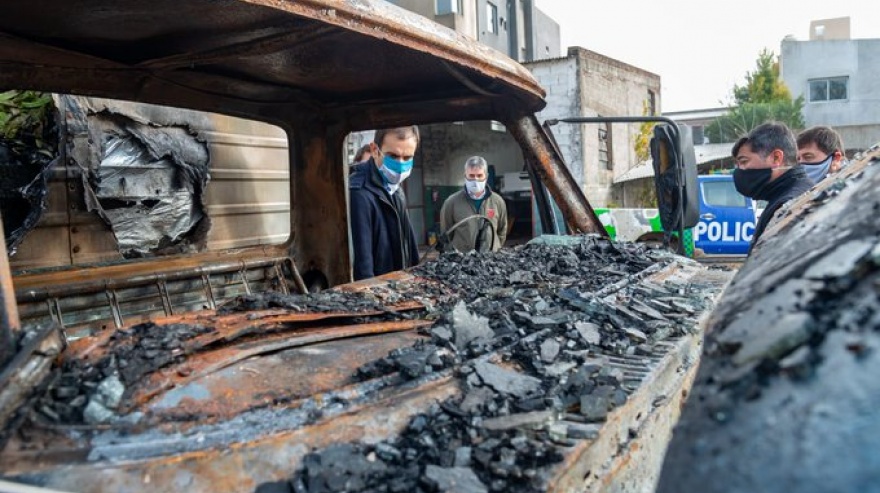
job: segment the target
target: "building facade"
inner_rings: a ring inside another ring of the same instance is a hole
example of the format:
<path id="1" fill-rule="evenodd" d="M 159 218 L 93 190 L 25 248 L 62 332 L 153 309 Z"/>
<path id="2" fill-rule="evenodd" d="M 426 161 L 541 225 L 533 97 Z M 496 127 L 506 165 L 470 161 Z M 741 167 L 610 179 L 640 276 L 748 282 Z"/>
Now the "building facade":
<path id="1" fill-rule="evenodd" d="M 880 142 L 880 86 L 877 82 L 880 78 L 880 39 L 839 39 L 843 36 L 848 37 L 848 26 L 845 30 L 837 24 L 814 21 L 811 28 L 811 40 L 799 41 L 789 37 L 782 41 L 780 60 L 782 78 L 794 97 L 803 96 L 805 101 L 803 113 L 806 126 L 827 125 L 836 129 L 841 135 L 848 151 L 862 150 Z"/>
<path id="2" fill-rule="evenodd" d="M 535 7 L 534 0 L 388 0 L 392 3 L 419 14 L 495 49 L 520 62 L 560 56 L 561 41 L 559 24 Z"/>
<path id="3" fill-rule="evenodd" d="M 538 115 L 541 120 L 579 116 L 589 117 L 604 116 L 639 116 L 659 113 L 661 81 L 658 75 L 580 47 L 570 47 L 565 57 L 525 63 L 547 92 L 547 107 Z M 596 207 L 615 206 L 636 206 L 637 194 L 630 194 L 632 204 L 625 203 L 623 188 L 614 186 L 615 179 L 641 163 L 636 154 L 636 141 L 640 126 L 636 124 L 586 124 L 580 125 L 558 124 L 552 129 L 563 156 L 572 173 L 581 186 L 590 202 Z"/>

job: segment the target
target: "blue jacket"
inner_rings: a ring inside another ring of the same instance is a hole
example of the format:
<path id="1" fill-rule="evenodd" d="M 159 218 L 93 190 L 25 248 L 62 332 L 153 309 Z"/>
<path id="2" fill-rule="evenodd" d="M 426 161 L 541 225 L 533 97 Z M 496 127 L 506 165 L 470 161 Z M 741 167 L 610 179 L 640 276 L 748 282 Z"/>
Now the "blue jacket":
<path id="1" fill-rule="evenodd" d="M 382 178 L 374 161 L 370 160 L 352 167 L 349 179 L 351 228 L 354 258 L 354 279 L 359 280 L 414 266 L 418 263 L 418 247 L 406 207 L 406 199 L 402 189 L 398 189 L 393 196 L 386 191 Z"/>

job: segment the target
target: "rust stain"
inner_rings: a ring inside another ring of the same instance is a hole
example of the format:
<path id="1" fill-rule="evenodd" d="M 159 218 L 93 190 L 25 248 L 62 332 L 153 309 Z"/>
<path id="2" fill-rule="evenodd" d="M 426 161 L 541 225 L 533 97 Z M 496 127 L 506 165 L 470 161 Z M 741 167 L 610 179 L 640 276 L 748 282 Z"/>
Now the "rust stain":
<path id="1" fill-rule="evenodd" d="M 379 310 L 340 312 L 293 312 L 283 309 L 272 309 L 217 315 L 215 311 L 209 310 L 156 318 L 151 321 L 159 326 L 179 323 L 209 327 L 212 331 L 184 342 L 183 350 L 188 353 L 196 351 L 209 345 L 224 341 L 230 341 L 249 334 L 257 334 L 283 328 L 284 324 L 319 322 L 334 319 L 355 318 L 381 315 L 385 312 Z M 72 342 L 63 356 L 67 359 L 97 360 L 106 355 L 110 348 L 110 340 L 117 330 L 106 330 L 94 336 L 85 337 Z M 401 312 L 422 309 L 423 305 L 415 300 L 387 306 L 387 310 Z"/>
<path id="2" fill-rule="evenodd" d="M 253 342 L 220 348 L 191 356 L 183 363 L 164 368 L 150 375 L 132 394 L 125 406 L 127 412 L 145 404 L 158 395 L 170 389 L 193 381 L 257 355 L 297 347 L 340 339 L 362 336 L 407 331 L 430 325 L 434 322 L 420 320 L 399 321 L 332 327 L 308 330 L 294 334 L 281 333 L 259 338 Z M 214 410 L 211 414 L 229 416 L 254 406 L 254 397 L 250 388 L 220 389 L 210 392 L 217 395 L 227 392 L 229 396 L 235 395 L 224 408 Z M 252 372 L 251 376 L 255 379 L 272 380 L 275 376 Z M 274 382 L 269 388 L 285 389 L 286 385 L 282 382 Z M 330 388 L 329 382 L 314 382 L 317 387 Z M 317 368 L 312 370 L 312 377 L 320 377 L 321 373 Z M 191 412 L 182 404 L 178 410 L 185 414 Z M 332 374 L 332 378 L 338 381 L 338 375 Z M 392 345 L 388 351 L 397 346 Z"/>

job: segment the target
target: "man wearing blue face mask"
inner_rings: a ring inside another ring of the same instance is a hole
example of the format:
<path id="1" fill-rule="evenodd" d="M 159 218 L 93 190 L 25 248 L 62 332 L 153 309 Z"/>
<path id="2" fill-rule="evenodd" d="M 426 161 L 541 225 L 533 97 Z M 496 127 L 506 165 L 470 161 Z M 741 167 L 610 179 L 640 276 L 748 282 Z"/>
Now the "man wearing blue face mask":
<path id="1" fill-rule="evenodd" d="M 786 202 L 800 195 L 810 189 L 813 183 L 807 176 L 803 168 L 796 163 L 796 152 L 794 135 L 788 127 L 779 122 L 769 122 L 758 126 L 734 145 L 732 152 L 736 167 L 733 174 L 735 187 L 742 195 L 757 200 L 766 200 L 768 203 L 757 224 L 751 243 L 753 247 L 779 208 Z"/>
<path id="2" fill-rule="evenodd" d="M 828 175 L 835 173 L 841 169 L 844 155 L 844 149 L 841 137 L 835 130 L 826 126 L 815 126 L 801 132 L 797 138 L 797 160 L 804 168 L 808 176 L 814 183 L 818 183 Z"/>
<path id="3" fill-rule="evenodd" d="M 351 229 L 354 260 L 353 276 L 356 281 L 415 266 L 418 262 L 418 252 L 416 239 L 408 214 L 405 196 L 400 184 L 412 173 L 415 152 L 419 142 L 418 126 L 377 130 L 373 141 L 370 145 L 370 159 L 354 167 L 349 179 Z"/>
<path id="4" fill-rule="evenodd" d="M 467 159 L 464 166 L 465 188 L 453 194 L 445 201 L 441 209 L 441 229 L 447 233 L 452 246 L 458 251 L 467 252 L 472 250 L 485 251 L 498 251 L 505 242 L 508 227 L 506 205 L 502 197 L 492 191 L 488 184 L 488 166 L 486 160 L 478 155 Z"/>

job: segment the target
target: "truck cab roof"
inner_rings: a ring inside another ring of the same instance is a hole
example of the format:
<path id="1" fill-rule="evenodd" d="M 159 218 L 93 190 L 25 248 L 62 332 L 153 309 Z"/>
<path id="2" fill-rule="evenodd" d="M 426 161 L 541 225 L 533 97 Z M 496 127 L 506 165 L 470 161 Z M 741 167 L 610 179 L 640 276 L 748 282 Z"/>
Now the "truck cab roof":
<path id="1" fill-rule="evenodd" d="M 107 0 L 90 1 L 87 5 L 42 0 L 22 3 L 8 10 L 0 21 L 1 61 L 0 86 L 123 99 L 226 113 L 287 125 L 290 114 L 335 116 L 350 121 L 352 128 L 368 129 L 434 121 L 495 118 L 502 107 L 518 113 L 532 113 L 544 107 L 543 91 L 527 69 L 502 54 L 413 13 L 381 0 L 335 1 L 222 1 L 188 0 L 122 4 Z"/>

